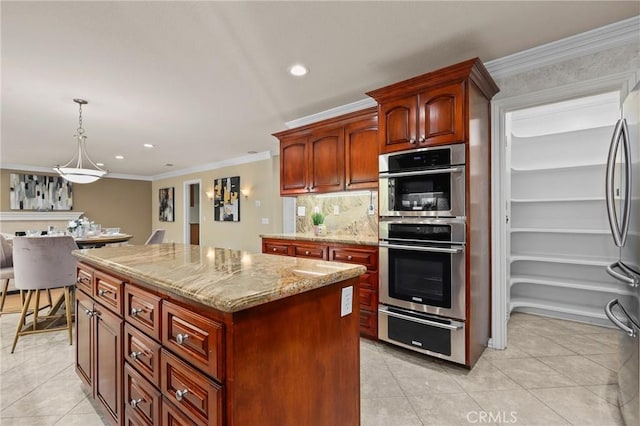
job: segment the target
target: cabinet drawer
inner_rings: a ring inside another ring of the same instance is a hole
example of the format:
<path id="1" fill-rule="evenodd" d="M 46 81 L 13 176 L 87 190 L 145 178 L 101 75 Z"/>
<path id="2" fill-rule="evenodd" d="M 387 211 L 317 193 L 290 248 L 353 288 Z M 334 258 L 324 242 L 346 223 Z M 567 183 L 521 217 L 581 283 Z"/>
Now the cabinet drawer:
<path id="1" fill-rule="evenodd" d="M 123 305 L 122 301 L 123 281 L 100 271 L 95 271 L 94 275 L 95 279 L 94 298 L 103 305 L 111 310 L 122 317 L 122 311 Z"/>
<path id="2" fill-rule="evenodd" d="M 354 263 L 366 266 L 368 270 L 377 271 L 377 261 L 378 255 L 377 250 L 332 247 L 329 250 L 329 260 L 334 261 L 350 263 Z"/>
<path id="3" fill-rule="evenodd" d="M 86 294 L 91 295 L 93 294 L 92 288 L 94 269 L 90 268 L 85 265 L 79 265 L 77 271 L 77 275 L 76 284 L 77 288 L 83 290 Z"/>
<path id="4" fill-rule="evenodd" d="M 377 297 L 377 293 L 371 290 L 361 288 L 359 291 L 359 302 L 361 309 L 372 311 L 376 310 L 378 304 Z"/>
<path id="5" fill-rule="evenodd" d="M 169 349 L 195 366 L 221 381 L 224 379 L 224 373 L 223 356 L 224 352 L 223 341 L 223 324 L 194 313 L 170 302 L 164 300 L 162 310 L 162 345 Z"/>
<path id="6" fill-rule="evenodd" d="M 160 387 L 160 344 L 156 342 L 129 324 L 125 324 L 125 329 L 124 352 L 127 360 L 139 373 L 156 386 Z"/>
<path id="7" fill-rule="evenodd" d="M 378 333 L 378 327 L 377 314 L 375 311 L 371 312 L 370 311 L 360 310 L 360 334 L 363 336 L 369 337 L 377 339 Z"/>
<path id="8" fill-rule="evenodd" d="M 274 254 L 283 255 L 287 256 L 290 255 L 289 250 L 290 245 L 277 242 L 263 242 L 263 253 L 267 253 Z"/>
<path id="9" fill-rule="evenodd" d="M 188 418 L 186 414 L 183 413 L 169 402 L 169 400 L 165 397 L 163 397 L 162 412 L 162 426 L 195 426 L 198 424 Z"/>
<path id="10" fill-rule="evenodd" d="M 139 374 L 127 363 L 125 363 L 124 376 L 124 400 L 127 407 L 126 409 L 136 413 L 146 424 L 155 425 L 160 423 L 161 413 L 161 394 L 155 387 Z"/>
<path id="11" fill-rule="evenodd" d="M 300 244 L 296 244 L 293 248 L 294 248 L 294 255 L 297 257 L 301 257 L 314 258 L 323 260 L 327 260 L 327 247 L 322 245 L 309 244 L 309 245 Z"/>
<path id="12" fill-rule="evenodd" d="M 213 424 L 220 425 L 222 421 L 222 387 L 186 363 L 164 349 L 161 353 L 162 367 L 162 392 L 164 396 L 196 423 L 204 425 Z"/>
<path id="13" fill-rule="evenodd" d="M 378 272 L 372 272 L 368 271 L 361 275 L 359 281 L 361 289 L 368 289 L 377 292 L 379 287 L 378 278 Z"/>
<path id="14" fill-rule="evenodd" d="M 161 337 L 160 330 L 161 321 L 160 316 L 162 299 L 159 297 L 131 284 L 125 286 L 125 299 L 124 315 L 127 322 L 134 325 L 139 329 L 156 340 L 160 341 Z"/>
<path id="15" fill-rule="evenodd" d="M 126 426 L 156 426 L 153 424 L 149 423 L 133 409 L 125 405 L 125 411 L 124 424 Z"/>

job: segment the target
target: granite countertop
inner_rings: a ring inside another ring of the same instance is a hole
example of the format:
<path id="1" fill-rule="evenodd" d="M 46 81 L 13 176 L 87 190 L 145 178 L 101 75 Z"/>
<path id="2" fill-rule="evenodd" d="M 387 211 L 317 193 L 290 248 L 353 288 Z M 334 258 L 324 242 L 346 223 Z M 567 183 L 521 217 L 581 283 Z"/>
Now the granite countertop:
<path id="1" fill-rule="evenodd" d="M 168 243 L 158 245 L 109 247 L 90 249 L 74 250 L 73 254 L 81 261 L 124 275 L 224 312 L 235 312 L 308 291 L 363 274 L 366 270 L 365 266 L 267 254 L 255 254 L 237 250 Z"/>
<path id="2" fill-rule="evenodd" d="M 263 238 L 284 239 L 289 240 L 306 241 L 349 244 L 374 246 L 378 246 L 378 237 L 351 235 L 333 235 L 317 236 L 311 233 L 284 233 L 282 234 L 263 234 L 259 236 Z"/>

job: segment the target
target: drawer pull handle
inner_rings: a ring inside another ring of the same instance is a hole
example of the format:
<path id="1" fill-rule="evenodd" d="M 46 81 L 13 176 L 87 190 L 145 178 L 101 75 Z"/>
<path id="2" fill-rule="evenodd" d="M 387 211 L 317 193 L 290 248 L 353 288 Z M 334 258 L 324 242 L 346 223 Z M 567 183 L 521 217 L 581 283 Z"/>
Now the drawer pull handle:
<path id="1" fill-rule="evenodd" d="M 85 312 L 86 316 L 90 317 L 90 318 L 96 315 L 97 312 L 95 311 L 91 311 L 93 310 L 86 309 Z"/>
<path id="2" fill-rule="evenodd" d="M 112 291 L 105 289 L 101 289 L 98 291 L 98 295 L 101 296 L 105 296 L 107 294 L 112 293 Z"/>
<path id="3" fill-rule="evenodd" d="M 134 351 L 130 354 L 130 356 L 133 360 L 137 360 L 140 356 L 144 355 L 144 353 L 139 351 L 138 352 Z"/>
<path id="4" fill-rule="evenodd" d="M 143 401 L 140 397 L 140 399 L 132 399 L 130 402 L 131 407 L 135 408 Z"/>
<path id="5" fill-rule="evenodd" d="M 78 276 L 77 281 L 77 283 L 84 283 L 86 279 L 84 277 Z"/>
<path id="6" fill-rule="evenodd" d="M 305 255 L 309 255 L 311 253 L 308 251 L 309 250 L 305 251 Z"/>
<path id="7" fill-rule="evenodd" d="M 353 256 L 349 255 L 347 256 L 347 260 L 352 260 L 353 258 Z"/>
<path id="8" fill-rule="evenodd" d="M 140 313 L 143 312 L 143 309 L 137 308 L 132 308 L 130 312 L 131 317 L 132 316 L 136 316 Z"/>
<path id="9" fill-rule="evenodd" d="M 183 390 L 177 390 L 175 394 L 178 401 L 182 401 L 182 400 L 189 392 L 188 388 Z"/>
<path id="10" fill-rule="evenodd" d="M 188 340 L 188 334 L 178 334 L 176 337 L 176 341 L 178 345 L 182 345 L 184 342 Z"/>

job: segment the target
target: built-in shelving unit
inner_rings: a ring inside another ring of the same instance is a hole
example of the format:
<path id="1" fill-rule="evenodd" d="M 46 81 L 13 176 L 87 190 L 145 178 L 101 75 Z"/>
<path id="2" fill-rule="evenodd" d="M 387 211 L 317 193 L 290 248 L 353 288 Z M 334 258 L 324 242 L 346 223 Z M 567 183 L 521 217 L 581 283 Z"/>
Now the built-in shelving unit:
<path id="1" fill-rule="evenodd" d="M 548 115 L 539 110 L 518 112 L 512 116 L 510 202 L 510 276 L 509 281 L 510 311 L 516 310 L 595 323 L 608 324 L 603 307 L 616 295 L 628 294 L 628 288 L 606 274 L 605 267 L 617 258 L 618 253 L 610 235 L 605 204 L 604 187 L 607 152 L 615 119 L 611 119 L 611 125 L 592 128 L 577 127 L 566 129 L 556 125 L 552 134 L 546 134 Z M 594 97 L 594 103 L 610 105 L 612 118 L 616 115 L 618 106 L 613 95 Z M 569 106 L 565 109 L 573 114 L 580 114 L 580 110 Z M 535 132 L 537 119 L 539 128 Z"/>

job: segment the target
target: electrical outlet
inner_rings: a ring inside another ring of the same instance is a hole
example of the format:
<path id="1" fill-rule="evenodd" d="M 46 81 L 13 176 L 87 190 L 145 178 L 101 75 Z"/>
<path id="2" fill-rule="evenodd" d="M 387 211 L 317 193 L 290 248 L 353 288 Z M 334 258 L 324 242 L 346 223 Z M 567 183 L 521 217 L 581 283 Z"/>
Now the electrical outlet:
<path id="1" fill-rule="evenodd" d="M 374 207 L 373 205 L 369 205 L 368 208 L 367 213 L 370 215 L 374 215 L 375 211 Z"/>
<path id="2" fill-rule="evenodd" d="M 352 313 L 353 309 L 353 285 L 348 287 L 342 288 L 341 297 L 341 316 L 343 317 L 347 315 Z"/>
<path id="3" fill-rule="evenodd" d="M 333 214 L 335 215 L 339 215 L 340 213 L 340 209 L 338 205 L 334 205 L 333 208 Z"/>
<path id="4" fill-rule="evenodd" d="M 268 225 L 269 223 L 269 218 L 263 218 L 262 217 L 261 222 L 263 225 Z"/>

